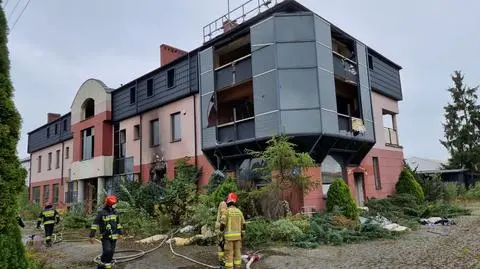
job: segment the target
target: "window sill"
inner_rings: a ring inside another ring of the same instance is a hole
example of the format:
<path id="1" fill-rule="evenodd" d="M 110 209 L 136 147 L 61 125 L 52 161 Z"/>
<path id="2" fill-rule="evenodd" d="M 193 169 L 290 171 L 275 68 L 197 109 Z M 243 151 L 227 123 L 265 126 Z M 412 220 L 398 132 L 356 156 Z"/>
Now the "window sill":
<path id="1" fill-rule="evenodd" d="M 171 143 L 174 143 L 182 141 L 181 137 L 180 139 L 176 139 L 169 142 Z"/>
<path id="2" fill-rule="evenodd" d="M 160 146 L 160 144 L 155 144 L 157 145 L 150 145 L 150 148 L 155 148 Z"/>
<path id="3" fill-rule="evenodd" d="M 398 144 L 393 144 L 385 143 L 385 146 L 395 148 L 403 149 L 403 146 L 397 145 Z"/>
<path id="4" fill-rule="evenodd" d="M 382 190 L 382 189 L 381 185 L 380 187 L 377 187 L 374 189 L 378 190 Z"/>
<path id="5" fill-rule="evenodd" d="M 136 141 L 141 140 L 141 137 L 137 137 L 139 138 L 134 138 L 133 141 Z"/>

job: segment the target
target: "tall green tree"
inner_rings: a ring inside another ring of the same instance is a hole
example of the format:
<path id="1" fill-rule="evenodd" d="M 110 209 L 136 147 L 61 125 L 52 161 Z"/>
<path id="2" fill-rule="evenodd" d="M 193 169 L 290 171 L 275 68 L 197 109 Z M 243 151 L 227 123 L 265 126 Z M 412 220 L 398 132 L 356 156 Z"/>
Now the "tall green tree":
<path id="1" fill-rule="evenodd" d="M 478 86 L 473 88 L 469 87 L 463 83 L 464 77 L 460 71 L 455 71 L 451 78 L 454 85 L 448 89 L 451 96 L 451 102 L 444 106 L 445 114 L 445 122 L 443 123 L 445 140 L 440 141 L 443 146 L 447 149 L 450 154 L 449 162 L 447 166 L 450 168 L 464 168 L 476 171 L 480 171 L 480 113 L 477 103 L 478 99 Z"/>
<path id="2" fill-rule="evenodd" d="M 28 268 L 28 263 L 25 257 L 25 252 L 19 228 L 16 219 L 18 212 L 17 196 L 21 193 L 27 171 L 21 167 L 17 154 L 16 149 L 20 134 L 21 118 L 15 106 L 13 99 L 13 88 L 10 79 L 10 66 L 7 42 L 8 27 L 3 8 L 0 8 L 0 250 L 0 268 L 19 269 Z"/>

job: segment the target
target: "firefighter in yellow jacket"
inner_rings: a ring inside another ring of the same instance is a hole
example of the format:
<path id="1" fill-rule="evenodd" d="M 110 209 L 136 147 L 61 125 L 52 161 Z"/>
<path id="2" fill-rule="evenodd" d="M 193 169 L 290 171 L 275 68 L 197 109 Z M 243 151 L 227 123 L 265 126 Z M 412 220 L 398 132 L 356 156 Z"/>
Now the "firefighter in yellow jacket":
<path id="1" fill-rule="evenodd" d="M 227 205 L 225 201 L 221 201 L 218 207 L 216 223 L 215 224 L 215 232 L 217 236 L 217 243 L 218 253 L 217 251 L 219 261 L 222 266 L 224 265 L 224 247 L 225 241 L 223 236 L 223 232 L 220 231 L 221 221 L 221 217 L 225 215 L 227 209 Z"/>
<path id="2" fill-rule="evenodd" d="M 220 229 L 223 233 L 225 240 L 225 268 L 233 268 L 234 266 L 238 269 L 241 265 L 241 259 L 242 239 L 245 235 L 245 220 L 242 211 L 235 206 L 238 201 L 238 196 L 234 193 L 230 193 L 227 198 L 226 202 L 228 207 L 225 213 L 221 218 L 220 224 Z"/>

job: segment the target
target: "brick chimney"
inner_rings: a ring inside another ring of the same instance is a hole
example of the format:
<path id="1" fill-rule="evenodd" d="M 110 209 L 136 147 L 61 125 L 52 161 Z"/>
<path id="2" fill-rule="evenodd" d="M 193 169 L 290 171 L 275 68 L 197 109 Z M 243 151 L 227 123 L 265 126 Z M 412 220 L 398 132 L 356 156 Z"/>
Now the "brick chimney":
<path id="1" fill-rule="evenodd" d="M 235 27 L 239 25 L 238 24 L 236 21 L 226 20 L 228 21 L 223 22 L 223 29 L 224 33 L 229 31 Z"/>
<path id="2" fill-rule="evenodd" d="M 47 123 L 54 121 L 60 118 L 61 116 L 61 114 L 53 113 L 48 113 L 47 116 Z"/>
<path id="3" fill-rule="evenodd" d="M 161 66 L 163 66 L 186 54 L 187 54 L 187 52 L 171 46 L 164 44 L 163 43 L 160 47 L 160 58 Z"/>

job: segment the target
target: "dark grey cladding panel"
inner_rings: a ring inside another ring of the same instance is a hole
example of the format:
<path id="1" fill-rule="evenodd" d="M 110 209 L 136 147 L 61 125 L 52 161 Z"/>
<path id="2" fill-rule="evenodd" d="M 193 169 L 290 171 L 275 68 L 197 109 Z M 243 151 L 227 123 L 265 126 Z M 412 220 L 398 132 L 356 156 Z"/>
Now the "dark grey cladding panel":
<path id="1" fill-rule="evenodd" d="M 121 89 L 117 90 L 112 93 L 112 101 L 113 121 L 118 121 L 155 108 L 189 95 L 189 94 L 198 92 L 198 62 L 196 53 L 192 53 L 189 57 L 185 57 L 177 62 L 173 65 L 159 70 L 153 73 L 149 76 L 145 76 L 137 80 L 136 84 L 133 83 Z M 167 71 L 174 69 L 174 82 L 173 87 L 168 88 Z M 136 102 L 133 104 L 130 103 L 130 88 L 136 87 Z M 153 79 L 153 94 L 150 96 L 147 95 L 147 81 Z"/>
<path id="2" fill-rule="evenodd" d="M 130 104 L 130 87 L 127 88 L 123 88 L 117 90 L 112 93 L 112 120 L 117 121 L 136 115 L 136 104 Z"/>
<path id="3" fill-rule="evenodd" d="M 402 100 L 402 91 L 401 87 L 400 74 L 398 69 L 390 64 L 375 56 L 376 55 L 368 54 L 371 59 L 370 63 L 373 65 L 369 67 L 370 77 L 370 83 L 373 90 L 385 95 L 396 100 Z"/>
<path id="4" fill-rule="evenodd" d="M 45 125 L 35 130 L 28 134 L 28 154 L 50 146 L 54 145 L 63 141 L 71 139 L 72 137 L 70 121 L 71 117 L 71 113 L 65 115 L 59 119 Z M 65 132 L 64 127 L 64 120 L 68 121 L 66 125 L 67 129 Z M 50 130 L 50 134 L 47 139 L 47 128 L 51 129 Z M 55 125 L 57 125 L 57 134 L 55 134 Z"/>

